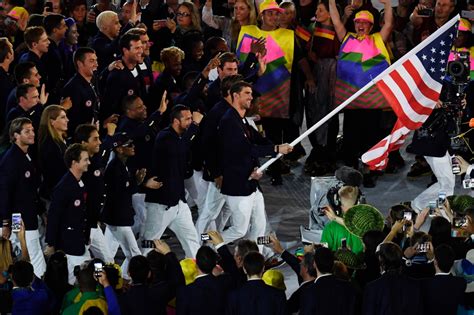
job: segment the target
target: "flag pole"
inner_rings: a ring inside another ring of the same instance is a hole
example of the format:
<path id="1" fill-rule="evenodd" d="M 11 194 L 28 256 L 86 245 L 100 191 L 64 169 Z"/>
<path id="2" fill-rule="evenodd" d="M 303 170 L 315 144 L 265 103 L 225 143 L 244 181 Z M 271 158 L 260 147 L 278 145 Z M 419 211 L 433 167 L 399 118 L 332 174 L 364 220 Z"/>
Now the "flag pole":
<path id="1" fill-rule="evenodd" d="M 424 46 L 420 44 L 414 48 L 393 64 L 388 68 L 378 75 L 345 101 L 338 106 L 319 121 L 293 141 L 289 145 L 294 146 L 300 142 L 306 137 L 317 129 L 338 113 L 350 103 L 371 87 L 377 82 L 385 75 L 400 64 L 402 63 L 422 49 L 425 46 L 432 42 L 438 35 L 438 34 L 442 33 L 458 20 L 461 18 L 458 14 L 436 31 L 423 41 Z M 259 167 L 257 171 L 261 173 L 282 156 L 282 154 L 278 154 L 276 157 L 272 158 Z"/>
<path id="2" fill-rule="evenodd" d="M 308 129 L 302 134 L 297 138 L 290 143 L 291 146 L 294 146 L 300 142 L 306 137 L 325 123 L 330 119 L 337 114 L 349 104 L 367 90 L 374 85 L 375 80 L 372 80 L 350 97 L 334 109 L 310 128 Z M 258 168 L 257 172 L 262 172 L 268 168 L 272 164 L 282 156 L 282 154 L 278 154 L 276 157 L 272 158 L 266 162 Z"/>

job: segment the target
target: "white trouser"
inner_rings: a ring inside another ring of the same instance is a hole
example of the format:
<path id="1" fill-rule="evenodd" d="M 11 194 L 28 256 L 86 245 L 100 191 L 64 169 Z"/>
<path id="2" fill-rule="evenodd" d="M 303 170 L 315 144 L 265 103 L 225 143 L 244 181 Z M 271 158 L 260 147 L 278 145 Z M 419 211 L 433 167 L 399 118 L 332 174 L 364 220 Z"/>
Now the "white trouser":
<path id="1" fill-rule="evenodd" d="M 438 197 L 439 191 L 444 191 L 448 197 L 454 194 L 455 180 L 455 176 L 452 171 L 451 159 L 447 151 L 443 157 L 435 157 L 425 156 L 426 161 L 430 166 L 433 172 L 437 179 L 437 183 L 435 183 L 429 187 L 425 190 L 412 201 L 411 205 L 414 210 L 419 212 L 428 206 L 430 201 L 436 201 Z"/>
<path id="2" fill-rule="evenodd" d="M 209 183 L 206 197 L 203 209 L 200 211 L 199 216 L 196 222 L 196 229 L 199 235 L 209 230 L 216 230 L 216 225 L 215 221 L 221 212 L 222 208 L 229 208 L 225 203 L 225 197 L 216 186 L 215 183 Z M 229 214 L 225 220 L 227 221 Z M 227 213 L 230 213 L 228 210 Z M 225 221 L 223 224 L 225 225 Z"/>
<path id="3" fill-rule="evenodd" d="M 194 171 L 192 176 L 189 178 L 184 180 L 184 185 L 187 192 L 192 201 L 197 205 L 199 214 L 201 213 L 204 207 L 205 202 L 209 183 L 203 179 L 203 171 Z"/>
<path id="4" fill-rule="evenodd" d="M 198 240 L 198 235 L 194 226 L 190 210 L 187 204 L 180 200 L 178 204 L 172 207 L 156 203 L 146 203 L 147 215 L 143 230 L 141 234 L 141 240 L 152 240 L 159 239 L 168 226 L 176 235 L 184 250 L 186 257 L 194 258 L 200 246 Z M 152 249 L 142 249 L 143 254 L 147 253 Z"/>
<path id="5" fill-rule="evenodd" d="M 74 270 L 75 266 L 79 266 L 86 261 L 91 260 L 91 257 L 88 248 L 88 246 L 85 246 L 85 250 L 83 255 L 78 256 L 74 255 L 70 255 L 66 254 L 67 258 L 68 269 L 69 275 L 68 280 L 69 284 L 74 285 L 76 280 L 76 278 L 74 275 Z"/>
<path id="6" fill-rule="evenodd" d="M 256 241 L 257 237 L 265 235 L 266 223 L 266 218 L 263 194 L 258 189 L 257 191 L 248 196 L 225 196 L 226 202 L 231 210 L 232 222 L 232 226 L 221 233 L 225 243 L 229 243 L 241 238 L 246 237 L 247 239 Z"/>
<path id="7" fill-rule="evenodd" d="M 141 255 L 141 252 L 139 248 L 133 232 L 131 226 L 117 226 L 107 225 L 105 232 L 105 238 L 106 242 L 110 245 L 113 253 L 116 253 L 118 245 L 120 246 L 125 256 L 125 259 L 121 267 L 124 279 L 129 280 L 128 271 L 128 265 L 131 258 L 138 255 Z"/>
<path id="8" fill-rule="evenodd" d="M 114 256 L 111 252 L 109 248 L 108 243 L 100 227 L 91 228 L 90 235 L 90 250 L 94 258 L 98 258 L 107 263 L 114 263 Z"/>
<path id="9" fill-rule="evenodd" d="M 33 266 L 35 275 L 40 279 L 46 271 L 46 263 L 44 257 L 43 251 L 40 242 L 40 235 L 38 229 L 34 230 L 29 230 L 25 231 L 25 236 L 28 253 L 30 258 L 30 262 Z M 12 247 L 14 248 L 16 247 L 21 248 L 20 242 L 17 236 L 17 233 L 12 233 L 10 239 L 12 243 Z"/>
<path id="10" fill-rule="evenodd" d="M 146 216 L 145 194 L 137 193 L 132 195 L 132 204 L 133 208 L 135 211 L 134 221 L 134 225 L 132 226 L 132 230 L 135 235 L 140 232 L 141 228 L 145 222 Z"/>

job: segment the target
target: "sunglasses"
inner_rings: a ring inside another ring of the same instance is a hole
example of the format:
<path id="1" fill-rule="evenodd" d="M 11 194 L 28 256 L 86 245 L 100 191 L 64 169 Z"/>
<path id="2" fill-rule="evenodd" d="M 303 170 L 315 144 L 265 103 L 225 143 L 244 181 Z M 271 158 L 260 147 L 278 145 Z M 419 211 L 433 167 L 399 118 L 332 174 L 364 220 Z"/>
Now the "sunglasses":
<path id="1" fill-rule="evenodd" d="M 178 17 L 187 17 L 191 16 L 191 14 L 183 12 L 179 12 L 175 15 Z"/>

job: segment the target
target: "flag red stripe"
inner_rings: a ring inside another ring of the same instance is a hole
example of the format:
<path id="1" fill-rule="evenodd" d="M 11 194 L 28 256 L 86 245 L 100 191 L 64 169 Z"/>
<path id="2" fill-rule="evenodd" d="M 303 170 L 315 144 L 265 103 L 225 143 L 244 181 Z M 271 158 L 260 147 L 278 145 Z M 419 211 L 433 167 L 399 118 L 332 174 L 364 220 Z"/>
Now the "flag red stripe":
<path id="1" fill-rule="evenodd" d="M 420 91 L 428 98 L 436 102 L 438 100 L 440 92 L 432 89 L 428 86 L 427 86 L 425 82 L 420 75 L 420 74 L 413 64 L 410 60 L 406 60 L 408 61 L 404 63 L 404 65 L 406 69 L 411 75 L 415 83 Z"/>

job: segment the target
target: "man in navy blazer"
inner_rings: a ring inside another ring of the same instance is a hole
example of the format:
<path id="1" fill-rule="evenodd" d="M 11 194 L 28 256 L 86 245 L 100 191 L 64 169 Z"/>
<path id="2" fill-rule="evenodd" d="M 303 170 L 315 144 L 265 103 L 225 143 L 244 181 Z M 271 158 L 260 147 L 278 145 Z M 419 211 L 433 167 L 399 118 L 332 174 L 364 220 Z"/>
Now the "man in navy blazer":
<path id="1" fill-rule="evenodd" d="M 196 262 L 198 274 L 194 282 L 182 288 L 178 292 L 176 303 L 177 315 L 195 315 L 199 314 L 208 315 L 219 315 L 224 314 L 228 291 L 231 283 L 228 275 L 213 276 L 213 270 L 217 263 L 218 256 L 214 250 L 207 246 L 202 246 L 198 251 L 196 255 Z"/>
<path id="2" fill-rule="evenodd" d="M 315 314 L 322 315 L 327 314 L 335 315 L 339 314 L 344 315 L 349 315 L 354 314 L 356 297 L 356 293 L 350 282 L 338 279 L 332 273 L 334 262 L 334 255 L 330 249 L 324 247 L 320 247 L 315 250 L 314 257 L 314 265 L 317 275 L 316 279 L 312 285 L 306 287 L 302 292 L 300 300 L 301 302 L 299 315 Z"/>
<path id="3" fill-rule="evenodd" d="M 250 314 L 257 315 L 281 315 L 285 313 L 285 307 L 286 299 L 284 291 L 275 288 L 267 285 L 261 278 L 264 271 L 264 257 L 258 252 L 249 252 L 244 259 L 244 271 L 246 272 L 248 280 L 241 288 L 231 293 L 229 297 L 226 314 L 233 315 L 246 315 Z"/>
<path id="4" fill-rule="evenodd" d="M 455 259 L 455 254 L 452 248 L 449 245 L 443 244 L 434 249 L 434 253 L 435 257 L 434 262 L 436 273 L 434 277 L 428 278 L 422 280 L 422 289 L 424 308 L 424 314 L 456 314 L 458 306 L 459 305 L 464 303 L 464 292 L 466 288 L 466 281 L 462 278 L 451 275 L 450 271 Z"/>

